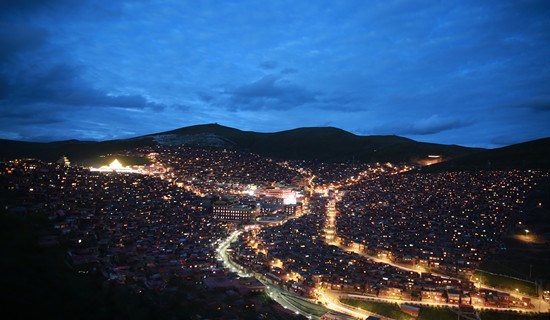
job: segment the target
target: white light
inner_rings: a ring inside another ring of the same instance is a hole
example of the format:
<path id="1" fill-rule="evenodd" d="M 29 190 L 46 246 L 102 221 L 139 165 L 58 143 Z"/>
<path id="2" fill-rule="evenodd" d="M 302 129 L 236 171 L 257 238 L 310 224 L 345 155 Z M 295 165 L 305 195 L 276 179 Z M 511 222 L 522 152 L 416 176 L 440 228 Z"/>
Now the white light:
<path id="1" fill-rule="evenodd" d="M 292 204 L 296 204 L 296 195 L 294 192 L 284 198 L 283 200 L 283 204 L 287 205 Z"/>
<path id="2" fill-rule="evenodd" d="M 115 159 L 109 166 L 109 168 L 116 170 L 117 169 L 121 169 L 123 168 L 122 164 L 117 160 L 119 159 Z"/>

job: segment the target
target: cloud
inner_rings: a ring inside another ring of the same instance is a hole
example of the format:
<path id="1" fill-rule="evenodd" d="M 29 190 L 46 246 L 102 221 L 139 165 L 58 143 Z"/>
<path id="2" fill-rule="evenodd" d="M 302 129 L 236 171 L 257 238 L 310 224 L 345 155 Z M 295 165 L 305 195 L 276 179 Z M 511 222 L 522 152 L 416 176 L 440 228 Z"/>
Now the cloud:
<path id="1" fill-rule="evenodd" d="M 46 44 L 49 32 L 45 29 L 28 25 L 8 23 L 4 23 L 0 23 L 0 65 L 9 63 L 20 54 L 26 52 L 36 49 Z"/>
<path id="2" fill-rule="evenodd" d="M 9 93 L 9 87 L 8 89 L 9 84 L 8 79 L 6 79 L 2 77 L 0 77 L 0 101 L 7 98 L 7 97 Z"/>
<path id="3" fill-rule="evenodd" d="M 490 109 L 496 112 L 501 112 L 505 111 L 507 114 L 511 111 L 526 110 L 536 113 L 545 113 L 550 111 L 550 96 L 543 94 L 541 95 L 537 95 L 533 97 L 516 99 L 516 102 L 509 103 L 505 103 L 499 106 L 495 106 Z"/>
<path id="4" fill-rule="evenodd" d="M 68 133 L 82 119 L 96 119 L 97 123 L 111 123 L 116 119 L 128 119 L 129 113 L 144 110 L 158 112 L 174 105 L 154 101 L 147 95 L 140 93 L 147 91 L 138 89 L 131 92 L 116 87 L 112 92 L 96 87 L 93 78 L 87 79 L 84 75 L 96 72 L 96 66 L 87 64 L 73 55 L 73 47 L 63 47 L 64 38 L 54 28 L 38 27 L 50 24 L 38 23 L 31 18 L 40 16 L 60 13 L 77 8 L 61 6 L 62 1 L 55 1 L 44 6 L 42 1 L 14 1 L 18 4 L 0 5 L 0 124 L 4 136 L 33 138 L 39 130 L 42 135 L 55 136 L 54 131 Z M 112 113 L 125 116 L 107 120 L 107 114 Z M 83 124 L 77 136 L 82 137 L 86 131 Z M 116 126 L 107 129 L 116 131 Z"/>
<path id="5" fill-rule="evenodd" d="M 449 118 L 441 117 L 437 115 L 433 115 L 426 119 L 422 119 L 412 124 L 410 128 L 405 130 L 405 133 L 409 134 L 422 135 L 428 135 L 433 134 L 464 127 L 469 125 L 470 123 L 466 121 L 459 119 L 453 119 Z"/>
<path id="6" fill-rule="evenodd" d="M 10 109 L 6 108 L 2 108 L 2 117 L 0 117 L 0 124 L 2 128 L 7 128 L 12 126 L 23 125 L 48 124 L 63 122 L 63 120 L 55 109 L 51 106 L 37 105 L 32 106 L 28 106 L 24 108 L 14 108 Z"/>
<path id="7" fill-rule="evenodd" d="M 550 97 L 541 97 L 536 99 L 535 99 L 525 104 L 526 107 L 533 111 L 538 112 L 549 112 L 550 110 Z"/>
<path id="8" fill-rule="evenodd" d="M 328 111 L 345 112 L 363 112 L 368 110 L 363 104 L 361 100 L 350 94 L 345 95 L 339 94 L 333 94 L 331 95 L 324 95 L 320 97 L 319 102 L 315 106 L 315 108 Z"/>
<path id="9" fill-rule="evenodd" d="M 494 137 L 490 140 L 490 144 L 494 145 L 498 147 L 508 146 L 510 145 L 519 143 L 524 141 L 526 141 L 516 136 L 511 136 L 499 135 Z"/>
<path id="10" fill-rule="evenodd" d="M 293 74 L 298 73 L 298 70 L 294 68 L 285 68 L 281 70 L 280 73 L 284 75 L 287 74 Z"/>
<path id="11" fill-rule="evenodd" d="M 271 70 L 277 68 L 278 64 L 276 61 L 271 60 L 267 60 L 260 63 L 260 67 L 267 70 Z"/>
<path id="12" fill-rule="evenodd" d="M 196 94 L 198 98 L 202 101 L 206 103 L 209 103 L 215 99 L 215 97 L 211 94 L 204 92 L 197 92 Z"/>
<path id="13" fill-rule="evenodd" d="M 316 125 L 316 127 L 331 127 L 335 124 L 334 123 L 333 121 L 326 121 L 328 122 L 324 122 L 320 124 Z"/>
<path id="14" fill-rule="evenodd" d="M 147 110 L 115 108 L 100 108 L 83 106 L 76 108 L 69 106 L 46 104 L 26 105 L 19 109 L 7 109 L 7 112 L 0 117 L 0 131 L 1 137 L 7 137 L 14 139 L 32 141 L 51 141 L 68 139 L 97 140 L 124 138 L 164 131 L 169 128 L 173 129 L 180 125 L 178 119 L 186 119 L 186 112 L 173 112 L 168 116 Z"/>
<path id="15" fill-rule="evenodd" d="M 283 76 L 275 74 L 269 74 L 251 83 L 243 85 L 231 90 L 226 90 L 224 94 L 229 95 L 229 99 L 221 104 L 225 104 L 231 111 L 242 110 L 253 110 L 257 111 L 274 110 L 288 110 L 300 107 L 306 107 L 310 109 L 315 109 L 328 112 L 358 112 L 366 110 L 361 102 L 358 98 L 351 94 L 333 93 L 320 93 L 309 89 L 286 80 Z M 199 98 L 203 95 L 199 93 Z M 212 104 L 210 99 L 208 102 Z"/>
<path id="16" fill-rule="evenodd" d="M 267 75 L 256 81 L 239 87 L 227 93 L 231 96 L 230 109 L 289 109 L 304 105 L 304 104 L 316 102 L 317 100 L 316 94 L 302 87 L 284 81 L 280 76 L 274 75 Z"/>
<path id="17" fill-rule="evenodd" d="M 62 2 L 64 1 L 53 0 L 49 1 L 37 0 L 19 0 L 15 1 L 0 1 L 0 13 L 11 13 L 15 12 L 19 13 L 26 12 L 33 12 L 39 9 L 46 8 L 56 2 Z"/>
<path id="18" fill-rule="evenodd" d="M 309 126 L 330 120 L 345 128 L 378 126 L 382 132 L 417 135 L 435 142 L 469 144 L 487 144 L 492 136 L 530 132 L 534 135 L 548 135 L 548 96 L 549 73 L 544 67 L 550 52 L 548 1 L 488 1 L 481 4 L 436 2 L 420 7 L 410 2 L 397 1 L 370 3 L 351 1 L 334 2 L 329 5 L 302 1 L 257 3 L 249 0 L 243 7 L 224 2 L 217 4 L 168 1 L 162 6 L 150 6 L 147 1 L 120 2 L 114 1 L 16 0 L 0 2 L 0 110 L 4 124 L 45 121 L 64 121 L 47 126 L 44 135 L 56 128 L 71 138 L 69 129 L 81 118 L 109 125 L 104 131 L 123 132 L 114 124 L 117 118 L 125 129 L 145 125 L 147 116 L 147 131 L 157 122 L 167 126 L 234 119 L 227 124 L 244 125 L 249 129 L 278 129 L 283 118 L 286 125 Z M 170 106 L 188 104 L 193 112 L 179 110 Z M 81 136 L 94 124 L 80 123 Z M 129 113 L 142 119 L 131 124 Z M 17 133 L 27 126 L 23 124 L 12 129 Z M 5 112 L 15 109 L 30 116 Z M 475 125 L 467 127 L 469 119 L 475 119 Z"/>
<path id="19" fill-rule="evenodd" d="M 112 95 L 93 88 L 81 78 L 80 74 L 83 70 L 64 64 L 58 64 L 44 70 L 17 74 L 10 80 L 8 75 L 4 74 L 0 74 L 0 83 L 7 84 L 8 91 L 0 92 L 0 105 L 7 107 L 20 107 L 25 105 L 40 104 L 53 104 L 71 106 L 83 106 L 114 107 L 132 109 L 141 109 L 148 108 L 158 110 L 165 106 L 149 101 L 141 95 Z"/>
<path id="20" fill-rule="evenodd" d="M 414 122 L 391 122 L 371 130 L 369 132 L 373 132 L 385 134 L 410 135 L 431 135 L 440 133 L 446 131 L 462 128 L 471 125 L 472 121 L 467 121 L 460 119 L 441 117 L 435 114 L 427 118 L 421 119 Z"/>

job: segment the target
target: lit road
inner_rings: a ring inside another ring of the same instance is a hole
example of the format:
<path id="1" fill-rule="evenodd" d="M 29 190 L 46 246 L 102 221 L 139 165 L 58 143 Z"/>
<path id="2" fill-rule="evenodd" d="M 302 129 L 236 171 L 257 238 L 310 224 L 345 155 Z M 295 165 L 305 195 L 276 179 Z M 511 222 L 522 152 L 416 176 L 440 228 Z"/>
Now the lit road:
<path id="1" fill-rule="evenodd" d="M 351 316 L 363 319 L 370 316 L 378 317 L 385 320 L 391 320 L 392 318 L 385 317 L 365 310 L 346 305 L 341 303 L 338 299 L 339 295 L 333 295 L 328 293 L 324 290 L 316 290 L 320 301 L 324 304 L 329 308 L 336 311 L 344 313 Z"/>
<path id="2" fill-rule="evenodd" d="M 337 246 L 344 251 L 353 252 L 357 254 L 367 258 L 373 261 L 386 264 L 400 269 L 417 273 L 427 272 L 422 268 L 416 267 L 416 268 L 404 266 L 399 264 L 394 263 L 388 259 L 385 259 L 370 255 L 360 251 L 357 247 L 358 245 L 354 244 L 350 247 L 344 246 L 336 241 L 328 243 L 331 245 Z M 441 274 L 440 276 L 447 278 L 452 278 Z M 438 275 L 433 273 L 431 274 Z"/>
<path id="3" fill-rule="evenodd" d="M 221 258 L 225 267 L 236 273 L 241 277 L 252 277 L 252 274 L 248 273 L 245 269 L 231 260 L 227 252 L 232 242 L 234 242 L 242 232 L 242 230 L 236 230 L 228 237 L 221 242 L 216 250 L 218 254 L 219 258 Z"/>
<path id="4" fill-rule="evenodd" d="M 456 307 L 456 304 L 451 304 L 440 302 L 417 301 L 409 300 L 402 300 L 394 299 L 372 296 L 364 296 L 366 300 L 370 301 L 388 303 L 397 303 L 402 304 L 402 303 L 421 306 L 438 307 Z M 322 289 L 321 294 L 318 295 L 323 297 L 324 301 L 328 300 L 334 303 L 338 302 L 340 297 L 342 296 L 346 297 L 347 293 L 331 290 L 326 289 Z M 476 310 L 484 310 L 507 311 L 513 311 L 528 314 L 537 313 L 529 309 L 507 308 L 503 308 L 489 307 L 474 305 Z M 356 296 L 360 294 L 349 293 Z"/>
<path id="5" fill-rule="evenodd" d="M 321 315 L 330 310 L 363 319 L 369 316 L 379 317 L 383 319 L 391 319 L 351 306 L 343 304 L 339 300 L 340 296 L 345 295 L 345 293 L 323 289 L 316 290 L 317 296 L 317 301 L 323 302 L 324 306 L 319 305 L 312 301 L 301 297 L 293 293 L 277 287 L 265 283 L 265 279 L 259 279 L 266 286 L 269 297 L 287 309 L 312 319 L 319 319 Z M 223 261 L 224 266 L 242 277 L 252 277 L 253 274 L 231 260 L 228 253 L 228 250 L 232 242 L 234 242 L 243 231 L 237 230 L 219 244 L 217 251 L 220 257 Z M 350 247 L 344 246 L 334 241 L 330 241 L 329 244 L 337 246 L 345 251 L 351 251 L 374 261 L 390 265 L 400 269 L 417 273 L 428 272 L 420 266 L 411 267 L 398 264 L 393 262 L 388 259 L 369 255 L 361 252 L 358 244 L 354 244 Z M 475 305 L 475 309 L 482 310 L 514 311 L 524 313 L 535 313 L 538 311 L 548 310 L 550 305 L 545 300 L 541 303 L 540 299 L 532 298 L 532 302 L 536 308 L 534 309 L 504 308 L 498 308 Z M 370 297 L 369 295 L 368 300 L 389 303 L 409 303 L 417 305 L 436 307 L 444 307 L 457 306 L 444 302 L 435 302 L 400 300 L 378 297 Z M 431 274 L 445 278 L 462 280 L 442 274 L 431 272 Z M 482 285 L 477 287 L 504 292 L 506 291 Z M 522 298 L 517 293 L 508 291 L 511 296 Z M 282 221 L 285 223 L 292 218 Z M 332 224 L 336 224 L 334 220 Z"/>
<path id="6" fill-rule="evenodd" d="M 419 266 L 415 268 L 406 266 L 392 262 L 388 259 L 379 258 L 362 252 L 357 248 L 357 244 L 350 247 L 344 246 L 335 241 L 328 244 L 336 246 L 345 251 L 353 252 L 376 262 L 384 263 L 403 270 L 419 273 L 427 273 L 444 278 L 456 280 L 463 280 L 463 279 L 452 277 L 447 275 L 434 272 L 429 272 Z M 542 311 L 550 309 L 550 303 L 541 300 L 543 299 L 531 297 L 531 303 L 535 305 L 535 309 L 529 309 L 528 312 L 534 312 L 539 311 L 539 306 Z M 478 288 L 491 290 L 508 293 L 512 296 L 520 299 L 525 296 L 512 291 L 507 291 L 502 289 L 496 288 L 482 284 L 474 283 Z M 518 308 L 499 308 L 499 310 L 506 311 L 520 311 L 524 312 L 528 310 L 524 309 Z M 448 303 L 426 302 L 427 305 L 438 306 L 450 306 Z M 493 308 L 486 308 L 482 306 L 475 305 L 476 308 L 481 309 L 495 309 Z M 383 301 L 395 302 L 396 300 L 382 298 Z"/>
<path id="7" fill-rule="evenodd" d="M 262 279 L 258 279 L 266 286 L 266 291 L 269 297 L 284 307 L 294 312 L 305 316 L 310 319 L 320 319 L 320 316 L 331 310 L 363 319 L 370 315 L 375 314 L 365 311 L 341 304 L 336 298 L 336 303 L 330 300 L 319 291 L 319 300 L 325 303 L 325 306 L 319 305 L 313 302 L 307 300 L 297 295 L 279 288 L 275 286 L 267 284 Z M 243 231 L 237 230 L 219 244 L 217 249 L 218 257 L 222 259 L 224 266 L 242 277 L 252 277 L 253 275 L 245 270 L 245 269 L 231 260 L 228 253 L 228 250 L 232 242 L 234 242 Z"/>
<path id="8" fill-rule="evenodd" d="M 359 244 L 355 243 L 348 247 L 340 244 L 336 239 L 338 239 L 337 235 L 334 236 L 335 241 L 327 241 L 327 244 L 334 245 L 347 252 L 353 252 L 373 261 L 387 264 L 400 269 L 417 273 L 427 273 L 444 278 L 463 281 L 463 279 L 458 278 L 439 273 L 426 271 L 424 267 L 418 266 L 414 267 L 410 267 L 395 263 L 386 258 L 381 258 L 367 254 L 361 251 Z M 497 308 L 475 305 L 475 309 L 489 309 L 493 310 L 497 309 L 501 311 L 514 311 L 534 313 L 541 312 L 545 312 L 550 309 L 550 304 L 539 297 L 539 298 L 530 297 L 531 299 L 531 303 L 536 307 L 533 309 L 511 308 Z M 482 284 L 473 283 L 479 288 L 491 290 L 508 293 L 512 296 L 520 299 L 525 296 L 511 290 L 505 290 L 492 287 Z M 395 300 L 393 299 L 377 298 L 376 300 L 387 302 L 394 302 L 398 301 L 403 303 L 410 302 L 418 304 L 420 302 L 414 301 Z M 426 302 L 421 304 L 432 306 L 441 306 L 446 307 L 453 306 L 452 304 L 433 302 Z M 327 221 L 333 216 L 327 211 Z M 332 225 L 337 222 L 332 221 Z M 337 231 L 335 227 L 333 231 Z"/>
<path id="9" fill-rule="evenodd" d="M 307 300 L 295 294 L 265 283 L 262 279 L 257 279 L 260 281 L 266 286 L 266 291 L 271 299 L 282 305 L 285 309 L 289 309 L 297 314 L 303 315 L 310 319 L 320 319 L 320 316 L 329 311 L 329 310 L 322 306 Z M 254 276 L 241 266 L 232 261 L 229 256 L 228 250 L 232 242 L 234 242 L 242 232 L 242 230 L 236 230 L 219 244 L 217 249 L 218 257 L 222 259 L 224 266 L 242 277 L 251 277 Z"/>
<path id="10" fill-rule="evenodd" d="M 330 310 L 325 307 L 305 299 L 295 294 L 282 289 L 275 286 L 270 285 L 266 285 L 266 291 L 271 299 L 272 299 L 280 304 L 285 308 L 293 311 L 297 314 L 303 315 L 310 319 L 320 319 L 320 315 L 321 316 Z"/>

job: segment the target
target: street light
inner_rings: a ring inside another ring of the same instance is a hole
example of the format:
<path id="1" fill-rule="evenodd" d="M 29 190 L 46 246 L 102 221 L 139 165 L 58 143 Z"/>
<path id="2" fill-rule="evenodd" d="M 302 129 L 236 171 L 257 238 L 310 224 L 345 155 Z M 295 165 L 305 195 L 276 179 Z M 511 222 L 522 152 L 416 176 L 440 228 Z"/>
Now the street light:
<path id="1" fill-rule="evenodd" d="M 528 235 L 530 231 L 527 229 L 525 229 L 525 236 L 527 236 Z"/>

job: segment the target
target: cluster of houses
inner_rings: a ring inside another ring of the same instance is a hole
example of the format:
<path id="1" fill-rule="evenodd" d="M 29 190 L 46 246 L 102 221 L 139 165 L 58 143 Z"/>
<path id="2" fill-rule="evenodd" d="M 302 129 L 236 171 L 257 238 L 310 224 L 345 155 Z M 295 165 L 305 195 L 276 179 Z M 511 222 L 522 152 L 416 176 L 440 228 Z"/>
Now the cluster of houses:
<path id="1" fill-rule="evenodd" d="M 328 245 L 323 238 L 323 231 L 325 219 L 322 210 L 327 204 L 328 198 L 318 197 L 311 200 L 312 213 L 289 221 L 283 225 L 259 229 L 254 229 L 241 235 L 238 241 L 232 244 L 232 259 L 261 279 L 308 297 L 315 298 L 317 288 L 355 294 L 362 296 L 369 296 L 406 301 L 417 301 L 485 306 L 531 308 L 531 304 L 512 297 L 506 293 L 476 289 L 472 281 L 449 278 L 428 273 L 409 271 L 380 262 L 375 262 L 352 252 L 347 252 L 333 245 Z"/>
<path id="2" fill-rule="evenodd" d="M 337 234 L 342 245 L 355 246 L 361 251 L 371 255 L 384 257 L 394 262 L 412 265 L 419 265 L 426 269 L 455 276 L 469 277 L 487 255 L 498 252 L 502 246 L 500 239 L 507 229 L 522 218 L 522 204 L 526 196 L 542 173 L 533 171 L 457 172 L 431 174 L 407 174 L 387 176 L 351 187 L 338 205 Z"/>
<path id="3" fill-rule="evenodd" d="M 200 279 L 205 276 L 219 272 L 221 265 L 216 258 L 215 243 L 226 236 L 231 229 L 226 222 L 211 219 L 208 199 L 198 197 L 164 180 L 146 175 L 123 173 L 107 173 L 91 172 L 87 169 L 56 164 L 47 164 L 31 160 L 22 162 L 15 161 L 4 164 L 2 170 L 9 180 L 8 188 L 21 194 L 16 210 L 22 210 L 45 213 L 58 232 L 40 240 L 41 244 L 46 245 L 64 242 L 68 245 L 66 260 L 69 265 L 78 272 L 101 272 L 109 282 L 128 285 L 138 290 L 145 288 L 161 290 L 171 286 L 175 279 Z"/>

